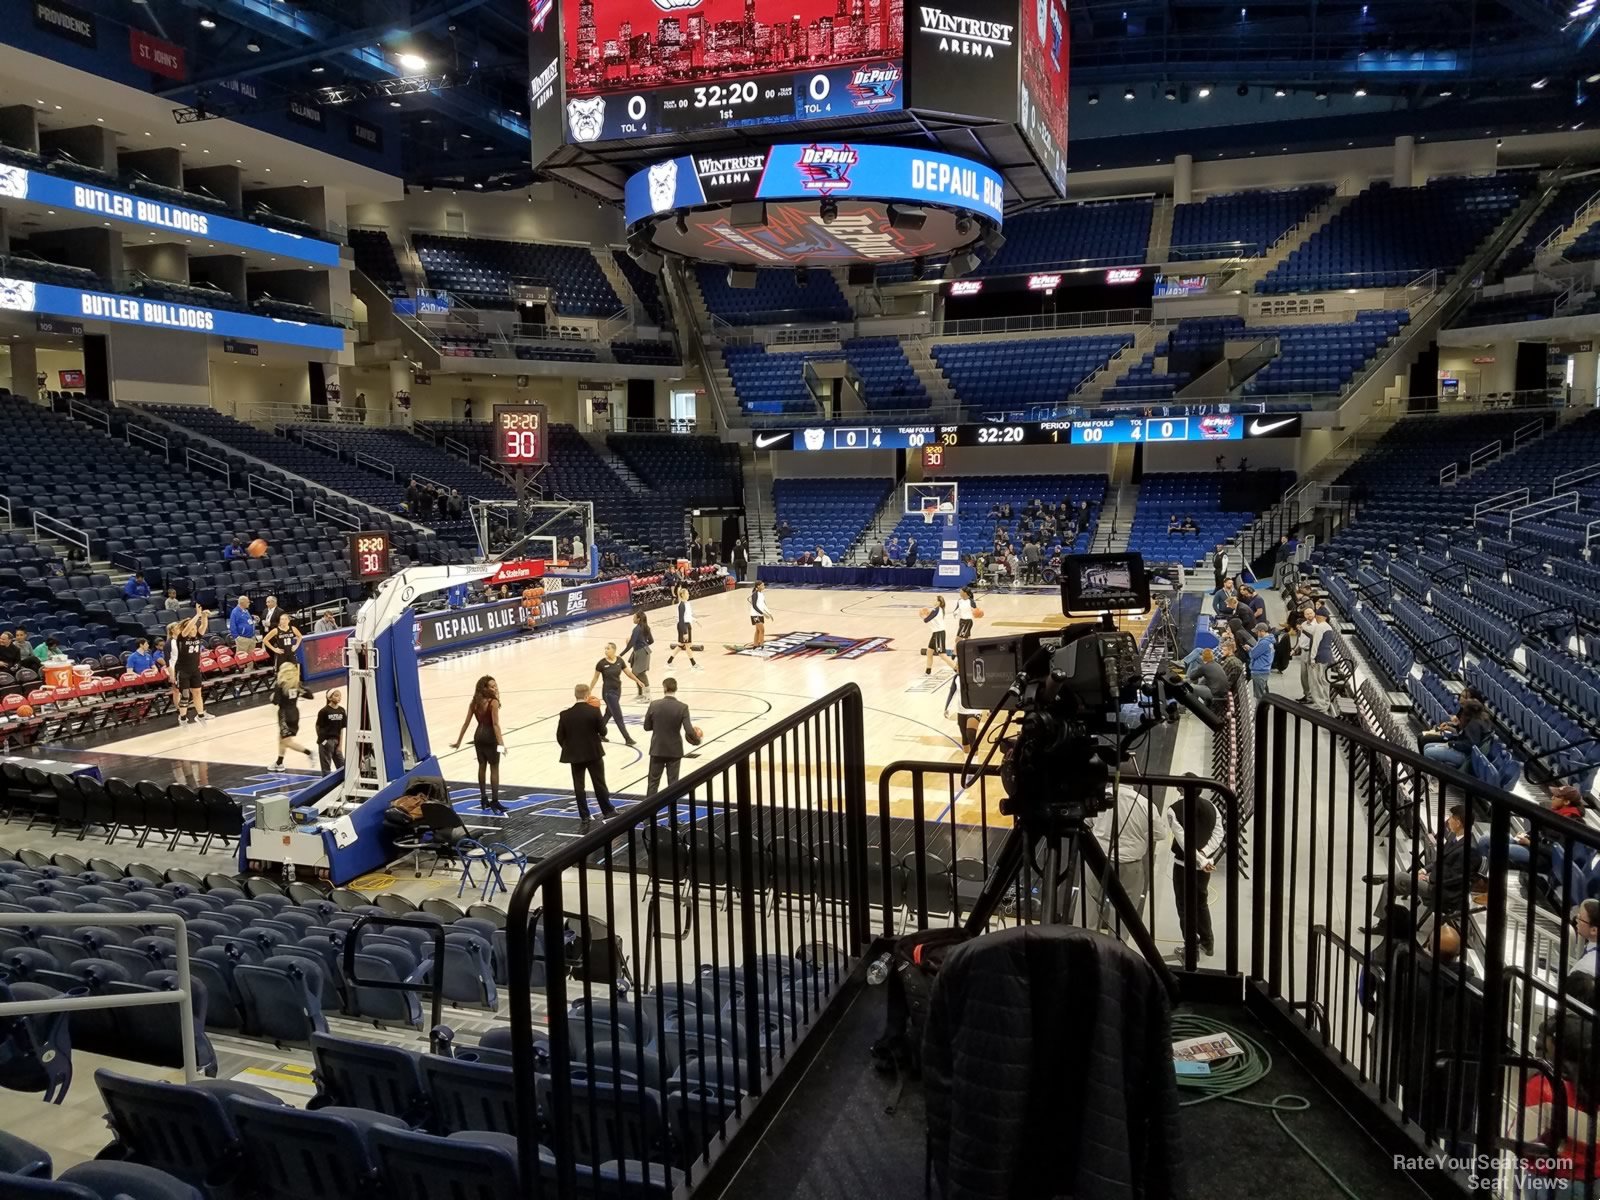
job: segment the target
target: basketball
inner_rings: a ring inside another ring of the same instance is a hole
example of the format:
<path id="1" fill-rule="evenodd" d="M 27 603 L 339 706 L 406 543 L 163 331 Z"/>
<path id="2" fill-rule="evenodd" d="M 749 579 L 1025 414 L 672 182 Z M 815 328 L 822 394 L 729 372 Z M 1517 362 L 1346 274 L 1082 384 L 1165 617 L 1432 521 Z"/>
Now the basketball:
<path id="1" fill-rule="evenodd" d="M 265 556 L 268 552 L 268 543 L 263 539 L 257 538 L 250 542 L 247 548 L 248 555 L 253 558 L 260 558 Z"/>
<path id="2" fill-rule="evenodd" d="M 973 615 L 975 619 L 982 619 L 984 616 L 984 611 L 980 608 L 973 608 Z"/>
<path id="3" fill-rule="evenodd" d="M 16 709 L 17 716 L 24 718 L 33 717 L 34 711 L 32 705 L 24 703 Z"/>
<path id="4" fill-rule="evenodd" d="M 926 621 L 929 617 L 931 610 L 927 608 L 919 609 L 919 614 L 922 620 Z"/>

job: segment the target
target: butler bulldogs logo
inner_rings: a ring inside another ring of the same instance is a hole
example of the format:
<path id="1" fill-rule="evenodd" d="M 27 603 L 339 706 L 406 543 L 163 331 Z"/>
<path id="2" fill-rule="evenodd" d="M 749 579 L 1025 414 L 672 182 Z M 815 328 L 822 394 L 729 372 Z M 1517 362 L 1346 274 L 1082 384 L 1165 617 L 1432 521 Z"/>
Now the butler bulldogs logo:
<path id="1" fill-rule="evenodd" d="M 0 278 L 0 309 L 24 312 L 34 311 L 36 299 L 35 283 L 29 281 L 15 280 L 7 278 Z"/>
<path id="2" fill-rule="evenodd" d="M 666 212 L 674 207 L 677 191 L 678 164 L 676 160 L 667 160 L 653 165 L 648 169 L 648 179 L 651 203 L 653 212 L 659 214 Z"/>
<path id="3" fill-rule="evenodd" d="M 656 7 L 664 12 L 678 12 L 699 7 L 703 0 L 652 0 Z"/>
<path id="4" fill-rule="evenodd" d="M 805 148 L 797 165 L 802 177 L 802 187 L 825 196 L 837 191 L 847 191 L 852 186 L 848 171 L 859 162 L 859 154 L 851 146 L 825 146 L 814 144 Z"/>
<path id="5" fill-rule="evenodd" d="M 536 33 L 543 32 L 546 23 L 554 8 L 554 0 L 529 0 L 530 16 L 530 29 Z"/>
<path id="6" fill-rule="evenodd" d="M 603 133 L 606 105 L 604 97 L 597 96 L 586 98 L 576 98 L 569 101 L 567 107 L 571 136 L 575 142 L 584 143 L 599 140 Z"/>
<path id="7" fill-rule="evenodd" d="M 823 448 L 826 434 L 824 429 L 812 428 L 804 431 L 804 439 L 806 447 L 809 451 L 818 451 Z"/>
<path id="8" fill-rule="evenodd" d="M 879 64 L 858 68 L 854 71 L 848 87 L 855 108 L 871 111 L 896 100 L 895 90 L 901 79 L 900 68 L 892 64 Z"/>
<path id="9" fill-rule="evenodd" d="M 28 190 L 28 173 L 26 169 L 14 166 L 0 166 L 0 196 L 25 200 Z"/>

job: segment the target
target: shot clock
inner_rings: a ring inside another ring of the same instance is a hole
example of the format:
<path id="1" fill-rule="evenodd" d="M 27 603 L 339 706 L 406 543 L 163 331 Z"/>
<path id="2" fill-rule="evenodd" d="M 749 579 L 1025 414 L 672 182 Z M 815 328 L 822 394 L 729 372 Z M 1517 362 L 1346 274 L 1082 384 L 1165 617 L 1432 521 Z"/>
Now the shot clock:
<path id="1" fill-rule="evenodd" d="M 493 461 L 500 465 L 510 467 L 540 467 L 548 462 L 548 432 L 547 411 L 545 405 L 496 405 L 493 411 Z"/>
<path id="2" fill-rule="evenodd" d="M 391 541 L 388 531 L 354 532 L 349 536 L 350 564 L 353 577 L 358 580 L 366 581 L 386 578 L 391 573 Z"/>

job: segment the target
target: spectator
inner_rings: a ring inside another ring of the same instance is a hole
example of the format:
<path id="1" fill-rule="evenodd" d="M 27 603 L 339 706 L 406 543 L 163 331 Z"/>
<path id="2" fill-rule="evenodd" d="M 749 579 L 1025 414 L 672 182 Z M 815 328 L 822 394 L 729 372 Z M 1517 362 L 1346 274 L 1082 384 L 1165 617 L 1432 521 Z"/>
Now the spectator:
<path id="1" fill-rule="evenodd" d="M 175 588 L 169 587 L 165 591 L 165 597 L 162 610 L 175 613 L 180 611 L 182 606 Z"/>
<path id="2" fill-rule="evenodd" d="M 1201 662 L 1188 677 L 1196 693 L 1208 706 L 1219 707 L 1222 696 L 1228 691 L 1228 677 L 1221 665 L 1217 662 L 1215 652 L 1208 647 L 1201 650 Z"/>
<path id="3" fill-rule="evenodd" d="M 223 557 L 225 561 L 229 561 L 249 557 L 242 538 L 235 536 L 229 544 L 223 548 Z"/>
<path id="4" fill-rule="evenodd" d="M 1165 815 L 1146 795 L 1129 786 L 1118 786 L 1115 807 L 1103 810 L 1094 817 L 1090 826 L 1141 920 L 1145 920 L 1145 905 L 1150 886 L 1150 868 L 1155 844 L 1170 837 Z M 1093 872 L 1088 872 L 1085 885 L 1086 915 L 1095 921 L 1093 927 L 1108 933 L 1113 929 L 1110 905 Z"/>
<path id="5" fill-rule="evenodd" d="M 1217 660 L 1226 675 L 1230 692 L 1247 671 L 1246 665 L 1238 651 L 1236 641 L 1230 635 L 1221 637 L 1218 649 Z"/>
<path id="6" fill-rule="evenodd" d="M 815 551 L 815 560 L 818 566 L 829 568 L 833 567 L 833 561 L 822 546 L 818 545 Z"/>
<path id="7" fill-rule="evenodd" d="M 1467 699 L 1462 701 L 1456 717 L 1456 729 L 1444 735 L 1444 740 L 1428 743 L 1422 747 L 1422 753 L 1430 762 L 1458 770 L 1467 770 L 1472 750 L 1484 746 L 1494 735 L 1486 707 L 1479 700 Z"/>
<path id="8" fill-rule="evenodd" d="M 699 745 L 703 740 L 703 731 L 692 723 L 688 706 L 677 697 L 677 680 L 669 676 L 662 681 L 663 697 L 651 703 L 646 711 L 643 723 L 644 730 L 652 733 L 648 776 L 647 795 L 656 795 L 663 772 L 669 789 L 678 782 L 685 739 L 692 745 Z"/>
<path id="9" fill-rule="evenodd" d="M 556 731 L 556 739 L 560 749 L 560 761 L 569 764 L 581 828 L 587 829 L 591 819 L 587 801 L 585 775 L 592 786 L 602 816 L 608 817 L 614 814 L 604 770 L 605 719 L 600 708 L 589 703 L 590 687 L 580 684 L 574 687 L 575 703 L 560 714 Z"/>
<path id="10" fill-rule="evenodd" d="M 1253 615 L 1246 623 L 1248 627 L 1252 627 L 1257 623 L 1266 619 L 1266 615 L 1264 599 L 1257 593 L 1255 588 L 1247 584 L 1241 584 L 1238 589 L 1238 595 Z"/>
<path id="11" fill-rule="evenodd" d="M 235 608 L 229 613 L 229 634 L 234 640 L 236 654 L 242 656 L 252 654 L 257 644 L 257 630 L 254 618 L 250 611 L 250 603 L 248 595 L 240 595 Z"/>
<path id="12" fill-rule="evenodd" d="M 265 608 L 261 623 L 261 630 L 271 630 L 277 626 L 280 612 L 278 598 L 270 593 L 265 599 Z"/>
<path id="13" fill-rule="evenodd" d="M 691 567 L 697 569 L 704 565 L 704 545 L 697 535 L 691 539 L 689 546 L 689 558 Z"/>
<path id="14" fill-rule="evenodd" d="M 1537 1161 L 1524 1160 L 1517 1173 L 1524 1197 L 1590 1193 L 1587 1182 L 1596 1179 L 1595 1114 L 1600 1107 L 1600 1090 L 1596 1076 L 1596 1028 L 1593 1019 L 1575 1010 L 1546 1017 L 1540 1029 L 1541 1056 L 1554 1065 L 1563 1090 L 1567 1135 L 1557 1146 L 1551 1144 L 1555 1134 L 1556 1106 L 1555 1081 L 1542 1072 L 1529 1076 L 1523 1088 L 1520 1128 L 1514 1132 L 1519 1142 L 1536 1149 Z"/>
<path id="15" fill-rule="evenodd" d="M 1211 598 L 1212 612 L 1221 616 L 1231 612 L 1236 602 L 1236 597 L 1232 580 L 1226 580 L 1213 591 Z"/>
<path id="16" fill-rule="evenodd" d="M 326 693 L 324 707 L 316 714 L 315 731 L 321 770 L 325 773 L 343 769 L 345 765 L 343 746 L 348 718 L 347 712 L 342 705 L 342 691 L 335 688 Z"/>
<path id="17" fill-rule="evenodd" d="M 905 561 L 905 566 L 909 568 L 915 568 L 917 561 L 917 556 L 918 544 L 914 535 L 908 538 Z"/>
<path id="18" fill-rule="evenodd" d="M 355 419 L 357 423 L 365 424 L 367 412 L 367 399 L 364 392 L 358 392 L 355 398 L 353 405 Z"/>
<path id="19" fill-rule="evenodd" d="M 0 631 L 0 665 L 13 670 L 21 664 L 22 655 L 13 642 L 13 635 L 7 631 Z"/>
<path id="20" fill-rule="evenodd" d="M 156 666 L 156 657 L 151 653 L 149 639 L 140 638 L 137 643 L 136 648 L 128 657 L 125 665 L 127 670 L 140 675 Z"/>
<path id="21" fill-rule="evenodd" d="M 1196 792 L 1176 800 L 1168 809 L 1167 823 L 1173 855 L 1172 880 L 1180 928 L 1185 943 L 1175 951 L 1174 957 L 1183 960 L 1186 945 L 1192 940 L 1197 943 L 1199 951 L 1209 958 L 1214 954 L 1213 930 L 1209 905 L 1209 883 L 1225 844 L 1225 823 L 1214 804 Z M 1187 866 L 1185 846 L 1185 822 L 1192 824 L 1197 843 L 1193 852 L 1193 871 Z"/>
<path id="22" fill-rule="evenodd" d="M 1441 914 L 1459 914 L 1463 909 L 1469 882 L 1477 875 L 1480 863 L 1476 843 L 1470 836 L 1465 806 L 1458 801 L 1450 805 L 1446 819 L 1446 831 L 1436 860 L 1431 868 L 1420 869 L 1416 874 L 1416 892 L 1421 903 Z"/>
<path id="23" fill-rule="evenodd" d="M 151 594 L 151 589 L 141 572 L 135 572 L 125 583 L 123 587 L 123 597 L 128 600 L 148 598 Z"/>
<path id="24" fill-rule="evenodd" d="M 1169 516 L 1168 530 L 1167 531 L 1169 535 L 1181 532 L 1183 526 L 1179 517 L 1175 514 Z"/>
<path id="25" fill-rule="evenodd" d="M 1229 580 L 1228 570 L 1229 564 L 1229 557 L 1225 547 L 1218 546 L 1215 550 L 1212 557 L 1212 565 L 1215 588 L 1219 590 L 1223 588 L 1225 582 Z"/>
<path id="26" fill-rule="evenodd" d="M 571 540 L 571 561 L 574 563 L 583 563 L 586 561 L 585 556 L 585 548 L 584 543 L 581 537 L 574 535 Z"/>
<path id="27" fill-rule="evenodd" d="M 1514 869 L 1532 870 L 1541 875 L 1549 873 L 1552 868 L 1551 853 L 1556 841 L 1547 835 L 1540 839 L 1538 861 L 1534 861 L 1531 839 L 1527 833 L 1518 833 L 1507 846 L 1507 863 Z M 1585 816 L 1582 793 L 1575 785 L 1565 784 L 1550 788 L 1545 799 L 1545 807 L 1554 815 L 1581 822 Z M 1477 847 L 1481 859 L 1487 861 L 1491 851 L 1491 839 L 1486 835 L 1478 840 Z"/>
<path id="28" fill-rule="evenodd" d="M 780 518 L 777 523 L 775 529 L 775 534 L 781 540 L 785 540 L 793 536 L 795 532 L 794 528 L 785 520 Z"/>
<path id="29" fill-rule="evenodd" d="M 1255 697 L 1259 701 L 1267 695 L 1269 688 L 1269 677 L 1276 655 L 1277 645 L 1266 624 L 1258 624 L 1255 630 L 1257 640 L 1249 652 L 1249 665 L 1252 687 Z"/>
<path id="30" fill-rule="evenodd" d="M 1041 551 L 1037 541 L 1031 534 L 1023 548 L 1022 561 L 1024 582 L 1031 583 L 1039 583 L 1040 573 Z"/>
<path id="31" fill-rule="evenodd" d="M 743 538 L 737 538 L 733 547 L 731 557 L 731 562 L 738 582 L 743 584 L 749 565 L 749 556 L 748 549 Z"/>
<path id="32" fill-rule="evenodd" d="M 1434 924 L 1431 955 L 1409 938 L 1397 945 L 1388 965 L 1388 984 L 1379 995 L 1377 1044 L 1386 1064 L 1378 1070 L 1400 1086 L 1402 1112 L 1449 1146 L 1471 1138 L 1477 1075 L 1472 1062 L 1462 1062 L 1453 1056 L 1476 1050 L 1484 1037 L 1481 995 L 1462 962 L 1460 929 L 1442 920 Z"/>
<path id="33" fill-rule="evenodd" d="M 404 503 L 408 512 L 414 515 L 420 515 L 420 497 L 421 491 L 415 480 L 410 480 L 407 485 L 403 494 Z"/>
<path id="34" fill-rule="evenodd" d="M 27 628 L 18 624 L 12 636 L 12 644 L 24 659 L 33 656 L 34 648 L 30 640 Z"/>
<path id="35" fill-rule="evenodd" d="M 1316 620 L 1314 610 L 1307 609 L 1302 612 L 1302 619 L 1297 636 L 1294 656 L 1300 658 L 1302 695 L 1299 701 L 1326 712 L 1329 706 L 1326 677 L 1317 660 L 1329 628 Z"/>
<path id="36" fill-rule="evenodd" d="M 1273 588 L 1286 595 L 1291 590 L 1298 575 L 1298 566 L 1295 560 L 1298 548 L 1298 540 L 1286 534 L 1280 538 L 1276 553 L 1273 577 Z"/>
<path id="37" fill-rule="evenodd" d="M 59 639 L 51 637 L 34 649 L 34 657 L 41 663 L 53 658 L 62 657 Z"/>
<path id="38" fill-rule="evenodd" d="M 332 609 L 324 609 L 318 617 L 312 629 L 316 633 L 326 633 L 335 632 L 339 628 L 337 619 Z"/>

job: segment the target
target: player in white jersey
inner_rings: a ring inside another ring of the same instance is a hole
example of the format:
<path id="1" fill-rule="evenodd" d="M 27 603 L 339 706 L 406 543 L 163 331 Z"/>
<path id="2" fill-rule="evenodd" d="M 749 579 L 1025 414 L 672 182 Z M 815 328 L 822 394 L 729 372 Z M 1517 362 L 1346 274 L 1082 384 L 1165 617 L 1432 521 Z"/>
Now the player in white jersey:
<path id="1" fill-rule="evenodd" d="M 983 616 L 982 610 L 976 606 L 973 589 L 969 586 L 961 589 L 955 608 L 956 633 L 955 638 L 956 648 L 963 641 L 971 637 L 975 621 Z M 959 666 L 956 659 L 952 657 L 951 662 L 957 673 L 952 678 L 944 709 L 948 712 L 955 697 L 959 684 Z"/>
<path id="2" fill-rule="evenodd" d="M 758 580 L 753 587 L 750 599 L 750 617 L 754 632 L 751 648 L 759 648 L 764 645 L 766 634 L 766 624 L 774 615 L 766 603 L 766 584 Z"/>
<path id="3" fill-rule="evenodd" d="M 698 670 L 699 666 L 694 657 L 693 632 L 694 615 L 688 587 L 680 587 L 677 594 L 676 619 L 676 641 L 666 663 L 670 666 L 679 652 L 688 653 L 691 668 Z"/>

